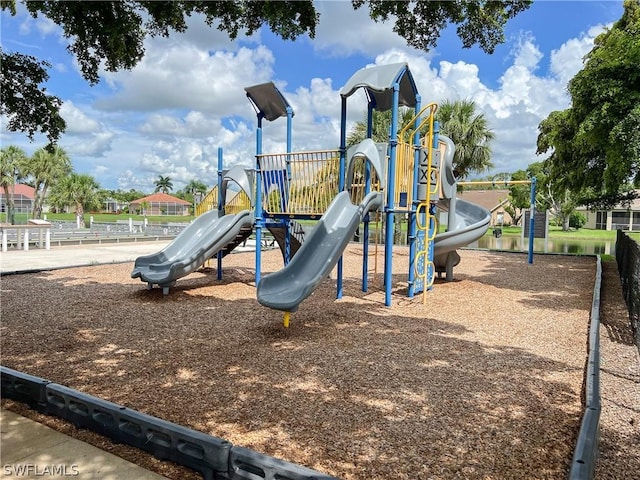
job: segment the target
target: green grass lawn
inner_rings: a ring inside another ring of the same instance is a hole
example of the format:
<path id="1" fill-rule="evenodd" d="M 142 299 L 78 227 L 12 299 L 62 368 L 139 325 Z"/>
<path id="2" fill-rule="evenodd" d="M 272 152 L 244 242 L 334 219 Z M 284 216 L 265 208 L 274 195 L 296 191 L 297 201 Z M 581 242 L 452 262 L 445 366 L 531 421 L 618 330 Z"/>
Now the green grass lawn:
<path id="1" fill-rule="evenodd" d="M 567 232 L 563 232 L 561 227 L 553 226 L 549 226 L 549 238 L 564 239 L 568 239 L 610 241 L 616 241 L 616 231 L 595 230 L 582 228 L 577 230 L 571 230 Z M 84 214 L 85 222 L 89 222 L 91 216 L 95 222 L 111 222 L 115 223 L 118 219 L 128 221 L 129 217 L 135 221 L 143 221 L 145 217 L 140 215 L 97 213 Z M 161 216 L 147 216 L 147 222 L 156 224 L 177 223 L 188 223 L 195 218 L 192 216 L 177 216 L 163 215 Z M 57 213 L 46 214 L 48 220 L 75 222 L 75 214 Z M 503 236 L 521 236 L 521 227 L 506 226 L 501 228 Z M 16 223 L 21 224 L 26 224 L 28 219 L 28 214 L 16 214 Z M 640 232 L 626 232 L 630 237 L 637 241 L 640 241 Z M 407 227 L 407 222 L 400 222 L 400 228 L 403 233 L 406 233 Z M 373 221 L 370 225 L 370 229 L 372 234 L 376 227 Z M 493 235 L 493 227 L 490 227 L 485 235 Z M 315 221 L 303 221 L 301 223 L 315 224 Z M 440 231 L 445 231 L 442 226 Z M 6 218 L 0 218 L 3 222 Z M 378 228 L 382 228 L 381 222 Z"/>
<path id="2" fill-rule="evenodd" d="M 128 221 L 130 217 L 133 221 L 144 221 L 145 216 L 141 215 L 118 214 L 98 213 L 84 214 L 84 219 L 87 224 L 92 216 L 95 222 L 103 222 L 114 223 L 119 220 L 123 220 Z M 146 216 L 148 223 L 158 223 L 162 224 L 169 223 L 187 223 L 193 220 L 194 216 L 178 216 L 165 215 L 161 216 Z M 47 220 L 56 221 L 60 221 L 75 222 L 76 218 L 75 213 L 46 213 Z M 26 224 L 29 217 L 27 214 L 16 214 L 16 224 Z M 2 221 L 6 221 L 3 215 Z"/>
<path id="3" fill-rule="evenodd" d="M 577 230 L 573 229 L 569 231 L 562 231 L 561 227 L 555 226 L 549 226 L 549 238 L 558 238 L 588 240 L 615 241 L 617 235 L 617 231 L 611 231 L 588 229 L 582 228 Z M 509 227 L 502 227 L 503 236 L 520 236 L 522 231 L 520 227 L 507 226 Z M 486 234 L 493 234 L 493 228 L 492 226 Z"/>

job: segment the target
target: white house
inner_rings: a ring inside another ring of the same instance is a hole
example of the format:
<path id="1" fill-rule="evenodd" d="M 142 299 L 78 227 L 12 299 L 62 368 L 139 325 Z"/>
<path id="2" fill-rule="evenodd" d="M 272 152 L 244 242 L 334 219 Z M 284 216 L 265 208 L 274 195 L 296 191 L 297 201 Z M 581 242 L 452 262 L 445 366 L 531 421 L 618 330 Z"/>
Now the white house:
<path id="1" fill-rule="evenodd" d="M 578 211 L 582 212 L 587 218 L 584 228 L 603 230 L 617 230 L 640 231 L 640 199 L 636 199 L 628 205 L 619 205 L 609 210 L 602 210 L 590 211 L 580 207 Z"/>

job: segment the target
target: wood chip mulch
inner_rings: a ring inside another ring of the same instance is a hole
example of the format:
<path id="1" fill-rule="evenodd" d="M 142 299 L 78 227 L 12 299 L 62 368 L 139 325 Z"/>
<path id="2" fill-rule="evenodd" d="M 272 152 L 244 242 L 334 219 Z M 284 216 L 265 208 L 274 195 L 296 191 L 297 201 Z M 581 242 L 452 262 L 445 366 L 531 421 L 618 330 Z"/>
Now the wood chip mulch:
<path id="1" fill-rule="evenodd" d="M 406 298 L 408 259 L 407 249 L 394 249 L 393 306 L 385 308 L 382 281 L 383 258 L 371 258 L 369 293 L 361 292 L 361 248 L 352 244 L 345 254 L 345 295 L 335 300 L 335 281 L 328 278 L 292 317 L 290 329 L 283 329 L 281 313 L 262 307 L 255 299 L 254 253 L 238 253 L 225 258 L 223 281 L 217 281 L 214 268 L 205 268 L 178 281 L 167 296 L 129 277 L 133 264 L 104 265 L 2 277 L 1 364 L 224 439 L 239 445 L 348 480 L 363 479 L 566 479 L 580 425 L 590 311 L 595 277 L 595 258 L 537 255 L 530 266 L 526 255 L 463 250 L 453 283 L 439 280 L 425 298 Z M 157 460 L 135 448 L 113 444 L 99 435 L 75 429 L 62 420 L 40 416 L 21 405 L 4 399 L 2 406 L 38 420 L 173 479 L 201 478 L 188 469 Z M 638 404 L 627 411 L 630 430 L 620 433 L 638 441 Z M 274 249 L 263 256 L 264 273 L 282 268 L 282 258 Z M 613 309 L 606 328 L 624 331 L 625 311 Z M 602 450 L 616 457 L 616 436 L 603 433 Z M 611 376 L 632 379 L 639 372 L 611 371 Z M 605 356 L 602 369 L 612 369 Z M 613 473 L 606 478 L 630 478 Z"/>

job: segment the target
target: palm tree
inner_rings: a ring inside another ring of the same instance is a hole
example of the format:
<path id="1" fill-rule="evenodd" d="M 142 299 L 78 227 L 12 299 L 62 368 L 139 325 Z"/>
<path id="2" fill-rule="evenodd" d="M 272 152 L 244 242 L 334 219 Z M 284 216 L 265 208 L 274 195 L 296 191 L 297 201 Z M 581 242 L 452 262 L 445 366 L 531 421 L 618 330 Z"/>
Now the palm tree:
<path id="1" fill-rule="evenodd" d="M 39 148 L 27 162 L 27 167 L 25 173 L 32 177 L 36 195 L 33 212 L 33 218 L 41 218 L 43 205 L 49 188 L 71 173 L 72 169 L 71 161 L 64 149 L 56 145 L 52 150 L 45 148 Z"/>
<path id="2" fill-rule="evenodd" d="M 476 112 L 476 104 L 471 100 L 457 100 L 455 101 L 443 101 L 436 112 L 435 117 L 439 122 L 440 133 L 449 137 L 456 144 L 456 151 L 453 162 L 454 172 L 459 179 L 465 178 L 472 172 L 480 173 L 492 168 L 490 143 L 495 138 L 495 134 L 488 128 L 488 123 L 484 114 Z M 373 130 L 372 139 L 377 142 L 387 142 L 389 138 L 391 115 L 390 111 L 374 111 L 373 118 Z M 366 137 L 367 124 L 366 115 L 364 120 L 357 122 L 347 138 L 347 145 L 357 144 Z M 414 118 L 414 110 L 407 108 L 399 108 L 398 132 L 399 132 Z M 422 127 L 421 136 L 427 135 L 428 124 Z"/>
<path id="3" fill-rule="evenodd" d="M 24 167 L 24 163 L 27 157 L 24 151 L 20 148 L 16 146 L 10 146 L 0 150 L 0 184 L 3 188 L 4 194 L 7 222 L 13 225 L 15 221 L 14 192 L 16 182 L 21 175 L 22 170 Z"/>
<path id="4" fill-rule="evenodd" d="M 50 202 L 59 207 L 63 208 L 70 205 L 74 205 L 76 212 L 76 222 L 79 229 L 83 221 L 84 213 L 85 209 L 100 208 L 102 200 L 100 193 L 100 185 L 91 175 L 72 173 L 64 178 L 51 188 Z"/>
<path id="5" fill-rule="evenodd" d="M 173 189 L 173 184 L 169 176 L 165 176 L 159 175 L 158 179 L 153 183 L 156 185 L 155 192 L 159 192 L 168 193 Z"/>
<path id="6" fill-rule="evenodd" d="M 185 193 L 192 195 L 194 212 L 195 215 L 195 210 L 197 205 L 196 200 L 196 195 L 199 194 L 203 195 L 207 193 L 207 185 L 202 182 L 198 180 L 190 180 L 184 189 Z"/>
<path id="7" fill-rule="evenodd" d="M 391 128 L 391 110 L 381 112 L 376 110 L 373 112 L 372 129 L 372 139 L 377 143 L 381 143 L 388 142 Z M 347 137 L 347 146 L 356 145 L 367 137 L 367 116 L 365 112 L 363 120 L 357 122 L 352 130 Z M 399 124 L 398 131 L 399 131 L 412 120 L 415 114 L 414 110 L 406 107 L 399 108 L 398 123 Z"/>
<path id="8" fill-rule="evenodd" d="M 481 173 L 492 168 L 490 142 L 495 139 L 495 135 L 488 127 L 488 123 L 484 114 L 476 112 L 477 107 L 473 100 L 458 100 L 454 101 L 445 101 L 439 105 L 434 118 L 439 122 L 441 133 L 449 137 L 457 147 L 453 161 L 454 173 L 458 179 L 465 179 L 471 172 Z"/>

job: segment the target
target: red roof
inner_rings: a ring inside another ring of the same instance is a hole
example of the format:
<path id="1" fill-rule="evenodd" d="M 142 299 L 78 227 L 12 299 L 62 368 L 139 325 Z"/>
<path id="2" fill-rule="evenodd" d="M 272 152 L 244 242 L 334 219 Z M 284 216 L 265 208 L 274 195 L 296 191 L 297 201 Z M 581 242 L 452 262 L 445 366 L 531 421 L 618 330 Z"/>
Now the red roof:
<path id="1" fill-rule="evenodd" d="M 30 186 L 22 184 L 14 184 L 14 198 L 20 195 L 29 199 L 32 200 L 35 198 L 35 189 Z M 4 196 L 4 188 L 0 188 L 0 196 Z M 8 190 L 11 191 L 11 186 Z"/>
<path id="2" fill-rule="evenodd" d="M 154 194 L 138 199 L 129 203 L 134 204 L 141 204 L 142 202 L 146 202 L 151 205 L 159 203 L 164 204 L 170 204 L 191 205 L 191 203 L 187 201 L 177 198 L 165 193 L 154 193 Z"/>
<path id="3" fill-rule="evenodd" d="M 510 190 L 504 189 L 500 189 L 498 190 L 463 190 L 462 192 L 458 192 L 458 197 L 460 198 L 476 204 L 490 211 L 494 211 L 503 205 L 509 198 Z"/>

